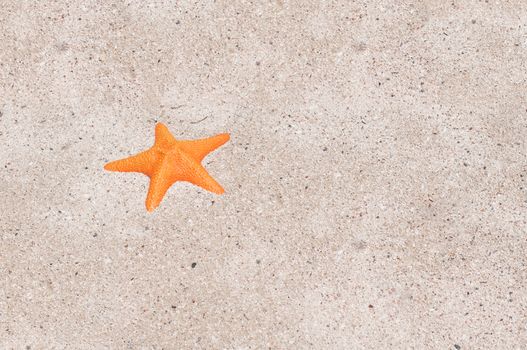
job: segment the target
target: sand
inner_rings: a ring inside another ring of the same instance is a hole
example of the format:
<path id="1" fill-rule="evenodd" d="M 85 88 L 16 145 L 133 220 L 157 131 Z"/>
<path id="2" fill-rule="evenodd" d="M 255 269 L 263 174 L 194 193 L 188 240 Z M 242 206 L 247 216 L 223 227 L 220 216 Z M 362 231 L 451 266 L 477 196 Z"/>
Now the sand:
<path id="1" fill-rule="evenodd" d="M 527 345 L 527 7 L 526 1 L 417 0 L 325 1 L 39 1 L 1 0 L 0 15 L 0 349 L 526 349 Z M 137 153 L 152 146 L 155 122 L 164 122 L 178 139 L 197 139 L 228 131 L 231 141 L 207 157 L 203 164 L 227 192 L 220 197 L 184 182 L 170 188 L 160 207 L 150 215 L 144 208 L 149 179 L 141 174 L 104 172 L 104 163 Z"/>

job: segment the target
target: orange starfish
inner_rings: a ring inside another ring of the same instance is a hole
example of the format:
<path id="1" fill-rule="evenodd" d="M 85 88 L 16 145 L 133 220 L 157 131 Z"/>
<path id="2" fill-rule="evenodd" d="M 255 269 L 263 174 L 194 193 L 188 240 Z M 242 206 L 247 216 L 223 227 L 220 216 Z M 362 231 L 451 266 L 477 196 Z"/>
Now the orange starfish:
<path id="1" fill-rule="evenodd" d="M 229 134 L 220 134 L 206 139 L 187 141 L 177 141 L 163 123 L 157 123 L 155 130 L 155 141 L 153 146 L 149 149 L 131 157 L 111 162 L 105 165 L 104 169 L 111 171 L 128 172 L 137 172 L 142 173 L 150 177 L 150 184 L 146 200 L 146 207 L 149 212 L 153 211 L 160 203 L 168 189 L 177 181 L 185 181 L 190 182 L 218 195 L 224 193 L 224 189 L 212 178 L 200 163 L 206 155 L 218 148 L 229 140 Z"/>

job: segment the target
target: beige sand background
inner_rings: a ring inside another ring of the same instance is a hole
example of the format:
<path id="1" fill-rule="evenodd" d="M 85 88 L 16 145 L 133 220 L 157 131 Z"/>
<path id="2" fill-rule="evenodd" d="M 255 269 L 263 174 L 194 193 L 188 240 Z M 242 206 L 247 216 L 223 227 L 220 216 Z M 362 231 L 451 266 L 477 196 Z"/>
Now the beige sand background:
<path id="1" fill-rule="evenodd" d="M 0 0 L 0 18 L 0 349 L 527 349 L 527 4 L 524 0 L 326 1 L 42 1 Z M 150 147 L 156 120 L 164 122 L 179 138 L 198 138 L 229 131 L 233 139 L 203 162 L 228 193 L 219 197 L 187 184 L 172 186 L 158 210 L 149 215 L 143 206 L 149 180 L 141 175 L 104 172 L 104 162 L 124 157 Z"/>

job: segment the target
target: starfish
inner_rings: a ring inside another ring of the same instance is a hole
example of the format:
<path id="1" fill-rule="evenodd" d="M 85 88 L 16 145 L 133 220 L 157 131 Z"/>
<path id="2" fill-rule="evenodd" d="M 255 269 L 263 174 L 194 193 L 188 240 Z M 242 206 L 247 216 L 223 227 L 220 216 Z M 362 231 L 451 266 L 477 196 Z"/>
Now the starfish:
<path id="1" fill-rule="evenodd" d="M 176 140 L 164 124 L 158 123 L 155 129 L 155 141 L 153 146 L 147 150 L 127 158 L 111 162 L 105 165 L 104 169 L 109 171 L 130 172 L 136 172 L 145 174 L 151 179 L 146 200 L 146 209 L 150 212 L 158 207 L 168 189 L 177 181 L 186 181 L 217 194 L 225 193 L 223 187 L 212 178 L 200 163 L 206 155 L 218 148 L 229 140 L 229 134 L 220 134 L 209 138 L 197 140 Z"/>

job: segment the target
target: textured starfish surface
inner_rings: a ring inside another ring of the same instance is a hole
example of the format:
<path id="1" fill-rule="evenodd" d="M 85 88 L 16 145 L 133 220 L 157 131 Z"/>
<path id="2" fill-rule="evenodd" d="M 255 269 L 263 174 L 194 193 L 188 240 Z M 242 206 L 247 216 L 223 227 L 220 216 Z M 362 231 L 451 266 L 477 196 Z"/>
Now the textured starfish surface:
<path id="1" fill-rule="evenodd" d="M 111 162 L 105 165 L 105 170 L 124 172 L 137 172 L 142 173 L 150 177 L 150 183 L 146 201 L 146 207 L 149 212 L 154 210 L 160 203 L 168 189 L 177 181 L 186 181 L 217 194 L 225 193 L 223 187 L 212 178 L 200 163 L 206 155 L 218 148 L 229 140 L 229 134 L 220 134 L 209 138 L 197 140 L 176 140 L 164 124 L 158 123 L 155 129 L 155 141 L 153 146 L 149 149 L 131 157 Z"/>

